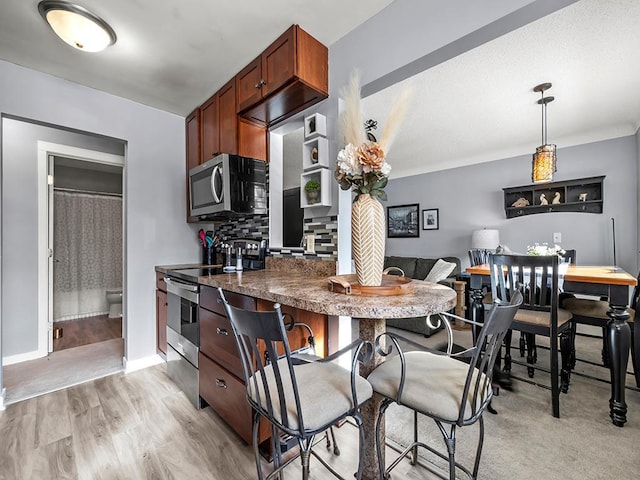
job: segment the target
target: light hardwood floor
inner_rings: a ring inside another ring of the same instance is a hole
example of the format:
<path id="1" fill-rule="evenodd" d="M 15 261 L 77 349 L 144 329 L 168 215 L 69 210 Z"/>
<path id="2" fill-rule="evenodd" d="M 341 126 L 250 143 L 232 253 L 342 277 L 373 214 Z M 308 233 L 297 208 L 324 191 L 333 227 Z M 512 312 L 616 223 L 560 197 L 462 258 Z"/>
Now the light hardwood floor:
<path id="1" fill-rule="evenodd" d="M 252 448 L 245 445 L 210 408 L 196 410 L 166 375 L 164 364 L 128 374 L 120 373 L 10 405 L 0 415 L 0 479 L 108 479 L 243 480 L 257 478 Z M 357 430 L 348 422 L 336 431 L 342 455 L 336 456 L 326 450 L 323 443 L 315 447 L 348 479 L 356 467 Z M 433 479 L 425 470 L 399 466 L 394 478 Z M 312 479 L 321 480 L 335 478 L 312 459 Z M 286 470 L 285 479 L 300 479 L 300 471 L 297 461 Z"/>

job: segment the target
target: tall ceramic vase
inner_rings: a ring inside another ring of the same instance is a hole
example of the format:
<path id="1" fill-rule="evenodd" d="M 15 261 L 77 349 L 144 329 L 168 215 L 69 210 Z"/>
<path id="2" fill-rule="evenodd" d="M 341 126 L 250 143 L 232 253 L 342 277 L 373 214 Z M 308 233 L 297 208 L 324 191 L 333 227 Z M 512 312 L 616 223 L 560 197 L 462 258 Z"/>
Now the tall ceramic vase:
<path id="1" fill-rule="evenodd" d="M 385 220 L 384 209 L 377 199 L 368 194 L 361 194 L 352 206 L 351 228 L 352 232 L 352 254 L 354 259 L 358 283 L 364 286 L 380 286 L 382 282 L 382 277 L 385 248 Z"/>

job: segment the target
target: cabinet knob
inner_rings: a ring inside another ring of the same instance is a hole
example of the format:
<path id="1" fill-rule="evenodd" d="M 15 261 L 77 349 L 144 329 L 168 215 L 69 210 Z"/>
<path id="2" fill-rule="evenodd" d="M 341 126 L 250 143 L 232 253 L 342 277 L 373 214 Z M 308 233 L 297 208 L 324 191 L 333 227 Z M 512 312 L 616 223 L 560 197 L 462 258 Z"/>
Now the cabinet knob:
<path id="1" fill-rule="evenodd" d="M 224 380 L 220 379 L 216 379 L 215 383 L 217 387 L 226 389 L 227 388 L 226 383 Z"/>
<path id="2" fill-rule="evenodd" d="M 259 82 L 255 84 L 255 87 L 256 89 L 261 87 L 261 82 Z"/>

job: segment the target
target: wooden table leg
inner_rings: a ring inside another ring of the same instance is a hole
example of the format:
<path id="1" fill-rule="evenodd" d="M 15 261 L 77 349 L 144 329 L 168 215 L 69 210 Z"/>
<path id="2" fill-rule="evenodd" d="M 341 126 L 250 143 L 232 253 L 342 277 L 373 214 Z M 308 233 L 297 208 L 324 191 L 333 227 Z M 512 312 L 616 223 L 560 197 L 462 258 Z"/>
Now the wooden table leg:
<path id="1" fill-rule="evenodd" d="M 606 340 L 608 344 L 611 382 L 610 417 L 615 425 L 621 427 L 626 423 L 627 406 L 625 400 L 626 369 L 628 361 L 631 335 L 630 328 L 627 322 L 629 315 L 624 306 L 617 306 L 611 305 L 611 310 L 606 314 L 612 319 L 607 323 L 606 334 Z"/>
<path id="2" fill-rule="evenodd" d="M 380 405 L 383 399 L 380 395 L 374 393 L 374 397 L 362 406 L 361 411 L 365 433 L 365 439 L 363 447 L 364 451 L 363 457 L 364 461 L 362 480 L 379 480 L 378 460 L 376 450 L 375 429 Z M 382 319 L 359 319 L 359 332 L 360 338 L 367 341 L 374 342 L 376 337 L 386 331 L 386 320 Z M 374 354 L 370 362 L 360 364 L 360 375 L 366 378 L 376 366 L 380 364 L 383 360 L 380 355 Z M 384 439 L 385 434 L 384 421 L 381 428 L 381 434 Z M 384 447 L 381 454 L 384 455 Z"/>

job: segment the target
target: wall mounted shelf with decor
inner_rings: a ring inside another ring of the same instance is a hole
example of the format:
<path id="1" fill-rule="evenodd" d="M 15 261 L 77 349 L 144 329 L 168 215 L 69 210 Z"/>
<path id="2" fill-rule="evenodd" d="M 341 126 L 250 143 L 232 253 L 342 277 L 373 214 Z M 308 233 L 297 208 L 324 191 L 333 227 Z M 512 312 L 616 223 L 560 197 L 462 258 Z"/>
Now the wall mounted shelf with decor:
<path id="1" fill-rule="evenodd" d="M 321 114 L 317 113 L 312 115 L 305 117 L 304 122 L 304 138 L 309 139 L 313 138 L 319 135 L 320 136 L 326 137 L 327 133 L 327 128 L 326 117 Z"/>
<path id="2" fill-rule="evenodd" d="M 306 171 L 317 168 L 329 168 L 328 153 L 328 139 L 323 137 L 317 137 L 313 139 L 305 141 L 303 145 L 303 170 Z"/>
<path id="3" fill-rule="evenodd" d="M 603 209 L 604 194 L 603 183 L 605 176 L 598 176 L 579 179 L 544 183 L 515 187 L 503 188 L 504 194 L 504 206 L 507 218 L 511 218 L 533 214 L 553 212 L 569 212 L 602 213 Z"/>
<path id="4" fill-rule="evenodd" d="M 300 205 L 302 208 L 317 207 L 326 207 L 331 206 L 332 202 L 331 197 L 331 173 L 329 169 L 323 168 L 317 169 L 301 174 Z M 312 200 L 308 198 L 305 187 L 309 181 L 314 181 L 319 183 L 319 194 L 317 200 Z"/>

